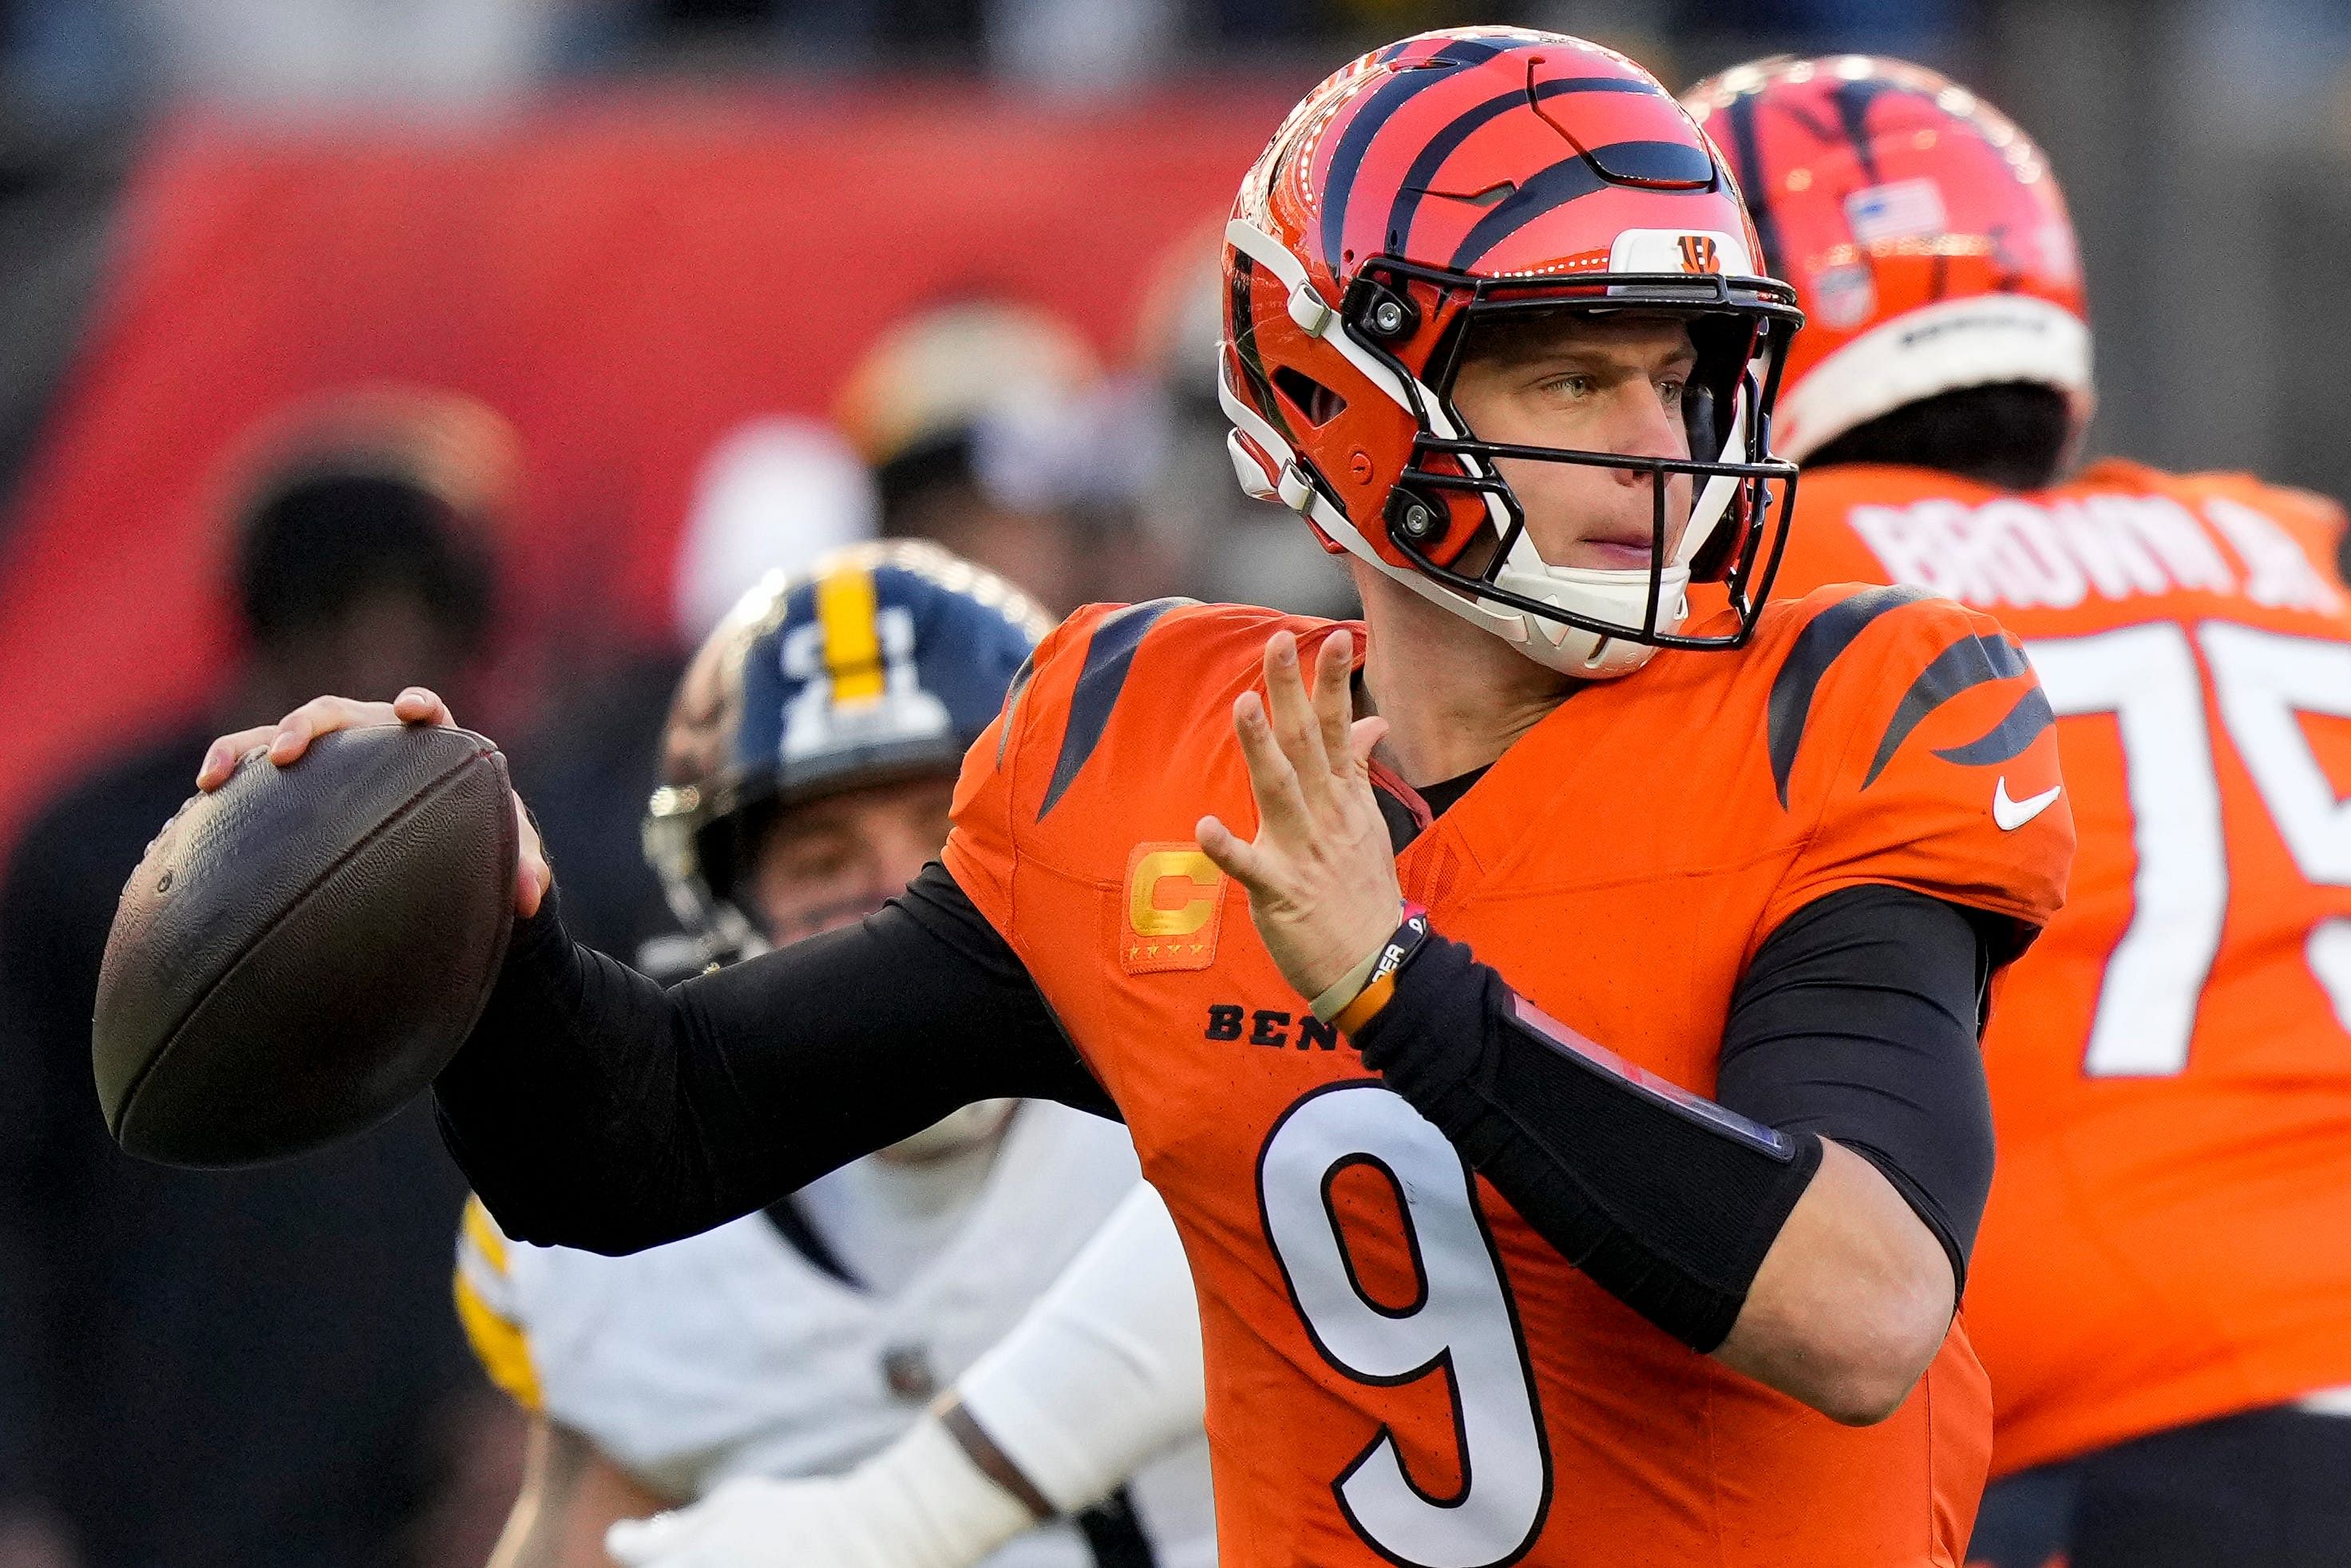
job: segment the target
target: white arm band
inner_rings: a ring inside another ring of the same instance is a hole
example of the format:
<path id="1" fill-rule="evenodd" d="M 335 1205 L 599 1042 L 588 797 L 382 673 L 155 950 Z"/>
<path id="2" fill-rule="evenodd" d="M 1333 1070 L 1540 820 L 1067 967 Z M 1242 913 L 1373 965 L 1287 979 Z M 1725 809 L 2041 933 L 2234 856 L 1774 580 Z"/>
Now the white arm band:
<path id="1" fill-rule="evenodd" d="M 1204 1415 L 1203 1362 L 1196 1298 L 1181 1243 L 1162 1199 L 1147 1184 L 1139 1184 L 1016 1327 L 959 1378 L 954 1394 L 972 1419 L 1061 1514 L 1077 1513 L 1114 1491 L 1140 1466 L 1180 1440 L 1199 1437 Z"/>

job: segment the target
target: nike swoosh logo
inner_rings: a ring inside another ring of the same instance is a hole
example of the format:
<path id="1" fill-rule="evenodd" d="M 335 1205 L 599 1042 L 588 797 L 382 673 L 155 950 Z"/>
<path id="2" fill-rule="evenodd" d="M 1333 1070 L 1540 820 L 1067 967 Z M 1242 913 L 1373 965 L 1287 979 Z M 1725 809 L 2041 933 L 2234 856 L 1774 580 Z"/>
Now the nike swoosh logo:
<path id="1" fill-rule="evenodd" d="M 2063 788 L 2061 784 L 2020 801 L 2010 798 L 2003 775 L 1996 784 L 1992 812 L 1997 826 L 2003 831 L 2011 831 L 2026 824 L 2043 812 L 2058 799 Z"/>

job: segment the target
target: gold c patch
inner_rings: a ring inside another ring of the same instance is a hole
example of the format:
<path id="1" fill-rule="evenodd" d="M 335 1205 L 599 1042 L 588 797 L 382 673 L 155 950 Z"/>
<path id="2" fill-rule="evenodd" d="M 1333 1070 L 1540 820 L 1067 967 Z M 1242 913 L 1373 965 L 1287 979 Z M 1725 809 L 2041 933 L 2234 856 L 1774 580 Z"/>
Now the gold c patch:
<path id="1" fill-rule="evenodd" d="M 1196 842 L 1138 843 L 1130 856 L 1118 936 L 1121 963 L 1128 974 L 1203 969 L 1213 963 L 1221 920 L 1226 878 Z"/>

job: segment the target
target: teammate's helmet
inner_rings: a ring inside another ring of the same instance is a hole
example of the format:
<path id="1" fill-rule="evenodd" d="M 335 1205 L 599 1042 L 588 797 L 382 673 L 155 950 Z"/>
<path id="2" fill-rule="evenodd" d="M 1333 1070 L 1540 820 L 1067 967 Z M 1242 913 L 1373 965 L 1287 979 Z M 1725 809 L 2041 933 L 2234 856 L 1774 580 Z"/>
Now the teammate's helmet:
<path id="1" fill-rule="evenodd" d="M 1768 588 L 1787 506 L 1774 505 L 1769 481 L 1792 482 L 1793 467 L 1768 457 L 1768 422 L 1784 348 L 1800 319 L 1788 286 L 1755 275 L 1756 235 L 1720 155 L 1670 95 L 1641 68 L 1614 52 L 1568 37 L 1514 29 L 1476 28 L 1423 34 L 1362 57 L 1327 79 L 1291 112 L 1244 183 L 1227 230 L 1227 306 L 1220 397 L 1235 427 L 1230 447 L 1244 489 L 1300 511 L 1325 538 L 1553 668 L 1592 677 L 1636 669 L 1656 646 L 1725 647 L 1743 643 Z M 1449 397 L 1468 327 L 1499 313 L 1565 308 L 1687 315 L 1699 360 L 1685 401 L 1693 461 L 1496 445 L 1468 431 Z M 1652 474 L 1656 548 L 1646 570 L 1553 567 L 1532 546 L 1518 498 L 1494 465 L 1499 456 L 1640 469 Z M 1705 638 L 1679 633 L 1692 579 L 1727 580 L 1736 630 Z M 1666 480 L 1688 474 L 1698 493 L 1679 549 L 1667 559 Z"/>
<path id="2" fill-rule="evenodd" d="M 1739 67 L 1693 88 L 1683 101 L 1726 151 L 1747 194 L 1769 268 L 1795 284 L 1808 323 L 1789 359 L 1775 434 L 1782 452 L 1801 460 L 1850 430 L 1918 399 L 1974 386 L 2019 382 L 2052 386 L 2067 395 L 2077 437 L 2093 412 L 2091 345 L 2077 246 L 2063 195 L 2036 144 L 1996 110 L 1937 73 L 1901 61 L 1848 55 L 1812 60 L 1776 59 Z"/>
<path id="3" fill-rule="evenodd" d="M 953 773 L 968 747 L 999 710 L 1012 678 L 1050 622 L 1028 597 L 1005 580 L 924 541 L 901 540 L 854 548 L 826 559 L 805 579 L 773 577 L 747 596 L 696 652 L 674 699 L 664 739 L 661 786 L 653 796 L 644 829 L 645 850 L 674 911 L 712 962 L 727 962 L 767 946 L 734 899 L 770 812 L 819 796 L 929 773 Z"/>

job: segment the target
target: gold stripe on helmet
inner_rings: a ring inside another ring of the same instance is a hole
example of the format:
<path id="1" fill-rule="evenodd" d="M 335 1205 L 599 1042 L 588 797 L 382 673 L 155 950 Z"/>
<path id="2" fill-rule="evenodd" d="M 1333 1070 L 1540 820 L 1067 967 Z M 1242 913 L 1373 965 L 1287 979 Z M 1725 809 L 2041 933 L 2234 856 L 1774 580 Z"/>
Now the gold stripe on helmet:
<path id="1" fill-rule="evenodd" d="M 882 699 L 885 690 L 885 676 L 879 640 L 877 595 L 872 570 L 862 566 L 844 566 L 822 574 L 816 583 L 816 607 L 822 635 L 823 655 L 837 706 L 865 705 Z"/>

